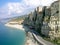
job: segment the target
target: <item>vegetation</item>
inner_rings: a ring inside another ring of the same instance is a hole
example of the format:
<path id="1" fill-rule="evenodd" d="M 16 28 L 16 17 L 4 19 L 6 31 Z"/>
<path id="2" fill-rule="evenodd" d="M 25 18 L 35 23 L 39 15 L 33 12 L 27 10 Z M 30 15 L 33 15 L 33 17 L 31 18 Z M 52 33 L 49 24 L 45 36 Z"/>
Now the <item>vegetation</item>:
<path id="1" fill-rule="evenodd" d="M 22 15 L 24 16 L 15 17 L 10 20 L 11 21 L 18 21 L 26 19 L 24 18 L 28 16 L 26 15 Z"/>
<path id="2" fill-rule="evenodd" d="M 57 45 L 60 45 L 60 38 L 55 38 L 54 40 L 50 40 L 50 38 L 44 37 L 42 38 L 53 43 Z"/>
<path id="3" fill-rule="evenodd" d="M 21 16 L 13 19 L 13 21 L 20 21 L 20 20 L 24 20 L 23 24 L 28 25 L 30 28 L 32 27 L 33 28 L 33 26 L 35 31 L 37 31 L 40 35 L 44 39 L 58 45 L 60 45 L 60 38 L 54 38 L 54 40 L 50 40 L 50 37 L 49 36 L 46 36 L 42 34 L 41 30 L 42 30 L 42 26 L 44 26 L 44 24 L 43 23 L 47 23 L 48 24 L 50 20 L 50 17 L 51 17 L 51 12 L 50 12 L 51 10 L 47 9 L 46 6 L 43 8 L 42 12 L 38 12 L 36 10 L 32 14 L 28 14 L 28 15 Z M 56 12 L 56 13 L 59 13 L 59 11 Z M 56 30 L 58 30 L 58 26 Z M 44 11 L 48 10 L 47 12 Z M 45 13 L 47 13 L 46 15 Z M 56 24 L 58 23 L 56 22 Z M 43 15 L 41 16 L 41 15 Z M 42 13 L 42 14 L 41 13 Z M 55 15 L 55 14 L 54 14 Z M 56 32 L 57 32 L 57 31 Z"/>

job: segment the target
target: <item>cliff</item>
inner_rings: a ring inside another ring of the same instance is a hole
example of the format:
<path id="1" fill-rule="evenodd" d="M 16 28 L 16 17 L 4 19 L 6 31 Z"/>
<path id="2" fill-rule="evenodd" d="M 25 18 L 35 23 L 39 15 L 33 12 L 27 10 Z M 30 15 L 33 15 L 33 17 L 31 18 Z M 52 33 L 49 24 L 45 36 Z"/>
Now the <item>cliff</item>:
<path id="1" fill-rule="evenodd" d="M 35 9 L 34 12 L 32 12 L 29 14 L 28 15 L 25 19 L 23 23 L 24 25 L 28 25 L 31 29 L 33 29 L 39 33 L 46 36 L 47 37 L 53 38 L 58 37 L 60 37 L 60 33 L 58 28 L 59 26 L 58 25 L 59 19 L 58 21 L 59 17 L 59 1 L 55 1 L 57 2 L 52 3 L 50 7 L 44 6 L 45 7 L 40 7 L 40 6 Z M 58 34 L 59 34 L 59 35 L 58 36 Z"/>

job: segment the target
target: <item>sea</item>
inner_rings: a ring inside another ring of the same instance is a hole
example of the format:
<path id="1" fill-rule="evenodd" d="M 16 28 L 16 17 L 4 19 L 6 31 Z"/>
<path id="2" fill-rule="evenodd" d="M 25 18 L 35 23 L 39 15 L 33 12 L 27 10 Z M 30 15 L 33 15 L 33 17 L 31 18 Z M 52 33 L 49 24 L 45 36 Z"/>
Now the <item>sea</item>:
<path id="1" fill-rule="evenodd" d="M 25 45 L 25 40 L 26 42 L 25 38 L 26 39 L 25 31 L 19 29 L 7 27 L 3 24 L 5 23 L 0 22 L 0 45 Z"/>

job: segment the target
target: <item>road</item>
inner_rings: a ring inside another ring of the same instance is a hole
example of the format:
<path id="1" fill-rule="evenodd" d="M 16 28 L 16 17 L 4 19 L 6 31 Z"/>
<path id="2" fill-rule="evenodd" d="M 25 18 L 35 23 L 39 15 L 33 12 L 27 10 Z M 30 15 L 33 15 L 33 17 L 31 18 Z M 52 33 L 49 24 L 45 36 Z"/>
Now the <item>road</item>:
<path id="1" fill-rule="evenodd" d="M 24 31 L 32 33 L 31 34 L 31 36 L 33 36 L 35 40 L 36 41 L 40 44 L 38 45 L 56 45 L 52 43 L 43 39 L 36 31 L 32 30 L 25 26 L 25 28 L 26 30 Z M 29 34 L 29 36 L 30 36 L 30 35 Z"/>
<path id="2" fill-rule="evenodd" d="M 36 39 L 37 41 L 43 45 L 56 45 L 52 43 L 45 40 L 40 36 L 39 35 L 38 33 L 32 30 L 31 32 Z"/>

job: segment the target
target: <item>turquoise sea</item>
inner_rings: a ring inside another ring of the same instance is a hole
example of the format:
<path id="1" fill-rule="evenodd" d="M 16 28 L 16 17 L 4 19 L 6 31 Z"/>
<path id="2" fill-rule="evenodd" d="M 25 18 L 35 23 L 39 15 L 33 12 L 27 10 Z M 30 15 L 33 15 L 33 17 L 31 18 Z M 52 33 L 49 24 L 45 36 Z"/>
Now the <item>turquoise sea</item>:
<path id="1" fill-rule="evenodd" d="M 21 30 L 17 29 L 11 28 L 4 26 L 4 24 L 0 23 L 0 45 L 24 45 L 26 36 L 25 37 L 25 32 Z"/>

